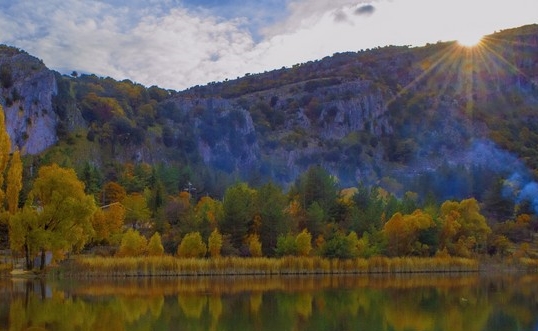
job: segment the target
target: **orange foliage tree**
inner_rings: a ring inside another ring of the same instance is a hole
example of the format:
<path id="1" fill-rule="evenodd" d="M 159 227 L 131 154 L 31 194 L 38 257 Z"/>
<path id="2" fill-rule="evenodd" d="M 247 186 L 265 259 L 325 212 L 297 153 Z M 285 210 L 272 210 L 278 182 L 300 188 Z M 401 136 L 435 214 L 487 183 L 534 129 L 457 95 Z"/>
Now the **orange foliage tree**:
<path id="1" fill-rule="evenodd" d="M 383 230 L 388 242 L 387 251 L 389 255 L 396 256 L 418 255 L 422 255 L 426 253 L 428 248 L 418 240 L 421 232 L 435 226 L 435 224 L 431 216 L 425 213 L 421 210 L 417 209 L 411 215 L 403 215 L 399 212 L 393 215 L 389 221 L 384 225 Z"/>

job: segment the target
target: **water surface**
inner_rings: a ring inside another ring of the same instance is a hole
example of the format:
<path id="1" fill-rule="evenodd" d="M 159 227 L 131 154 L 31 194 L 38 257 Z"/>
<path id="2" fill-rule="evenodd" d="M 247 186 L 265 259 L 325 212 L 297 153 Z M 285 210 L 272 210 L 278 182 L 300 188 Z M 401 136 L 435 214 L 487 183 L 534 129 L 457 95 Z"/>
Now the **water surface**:
<path id="1" fill-rule="evenodd" d="M 445 276 L 424 274 L 397 276 L 339 276 L 182 278 L 166 279 L 158 278 L 50 282 L 0 279 L 0 330 L 117 330 L 302 330 L 343 331 L 347 330 L 376 331 L 502 331 L 509 330 L 538 331 L 538 276 L 508 277 L 481 277 L 477 275 Z"/>

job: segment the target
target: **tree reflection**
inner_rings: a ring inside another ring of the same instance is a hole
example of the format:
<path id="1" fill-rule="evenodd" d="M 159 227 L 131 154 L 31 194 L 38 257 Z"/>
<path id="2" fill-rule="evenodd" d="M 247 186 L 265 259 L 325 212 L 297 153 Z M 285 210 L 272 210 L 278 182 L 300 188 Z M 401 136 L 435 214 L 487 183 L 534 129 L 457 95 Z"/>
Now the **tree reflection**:
<path id="1" fill-rule="evenodd" d="M 27 330 L 134 330 L 139 331 L 163 329 L 170 330 L 221 330 L 225 329 L 274 330 L 353 330 L 400 331 L 481 331 L 485 330 L 498 331 L 512 329 L 532 331 L 538 323 L 536 314 L 538 293 L 538 277 L 481 279 L 477 276 L 443 278 L 430 276 L 391 278 L 368 277 L 280 278 L 254 278 L 226 280 L 204 279 L 198 283 L 192 279 L 156 280 L 128 280 L 110 282 L 71 284 L 47 284 L 40 282 L 12 283 L 10 289 L 4 285 L 0 290 L 0 330 L 18 331 Z"/>

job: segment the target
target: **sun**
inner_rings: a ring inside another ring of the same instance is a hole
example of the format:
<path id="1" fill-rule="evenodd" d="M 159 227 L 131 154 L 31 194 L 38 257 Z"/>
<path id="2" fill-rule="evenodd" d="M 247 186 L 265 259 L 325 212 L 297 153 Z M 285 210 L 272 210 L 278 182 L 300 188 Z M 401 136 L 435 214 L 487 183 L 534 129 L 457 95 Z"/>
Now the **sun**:
<path id="1" fill-rule="evenodd" d="M 459 45 L 466 47 L 474 47 L 480 44 L 484 36 L 479 34 L 467 33 L 466 33 L 456 39 Z"/>

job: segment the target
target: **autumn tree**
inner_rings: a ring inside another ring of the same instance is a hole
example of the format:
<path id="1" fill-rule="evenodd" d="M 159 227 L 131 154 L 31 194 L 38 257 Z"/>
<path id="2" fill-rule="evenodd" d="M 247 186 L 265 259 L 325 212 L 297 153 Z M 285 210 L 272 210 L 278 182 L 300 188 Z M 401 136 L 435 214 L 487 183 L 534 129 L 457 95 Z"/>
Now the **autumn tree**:
<path id="1" fill-rule="evenodd" d="M 396 256 L 419 255 L 427 255 L 428 251 L 427 245 L 419 240 L 421 232 L 426 231 L 435 226 L 432 217 L 421 210 L 417 209 L 411 214 L 403 215 L 399 212 L 393 215 L 385 225 L 384 224 L 383 230 L 387 238 L 388 244 L 387 250 L 389 255 Z"/>
<path id="2" fill-rule="evenodd" d="M 116 203 L 101 209 L 97 209 L 92 218 L 92 224 L 95 232 L 94 239 L 97 242 L 117 243 L 123 228 L 125 217 L 125 209 L 122 204 Z"/>
<path id="3" fill-rule="evenodd" d="M 131 193 L 133 194 L 126 195 L 122 201 L 122 204 L 125 208 L 125 222 L 133 226 L 133 227 L 142 225 L 146 225 L 149 221 L 151 216 L 151 212 L 147 206 L 147 202 L 145 197 L 141 194 L 137 193 Z"/>
<path id="4" fill-rule="evenodd" d="M 218 229 L 214 229 L 210 235 L 208 239 L 208 248 L 210 255 L 212 258 L 216 258 L 220 257 L 221 254 L 221 250 L 223 242 L 223 238 Z"/>
<path id="5" fill-rule="evenodd" d="M 124 198 L 125 198 L 127 194 L 125 188 L 116 182 L 107 182 L 104 186 L 101 194 L 102 196 L 102 204 L 105 205 L 111 204 L 115 202 L 122 202 Z"/>
<path id="6" fill-rule="evenodd" d="M 3 174 L 4 174 L 8 164 L 11 151 L 11 141 L 5 125 L 5 117 L 3 109 L 0 104 L 0 202 L 3 202 L 5 198 L 5 193 L 3 189 L 4 185 L 4 178 Z"/>
<path id="7" fill-rule="evenodd" d="M 150 256 L 162 256 L 164 253 L 164 248 L 161 241 L 161 237 L 159 233 L 157 232 L 152 235 L 152 236 L 149 241 L 147 247 L 147 254 Z"/>
<path id="8" fill-rule="evenodd" d="M 207 238 L 210 234 L 210 233 L 216 229 L 223 218 L 223 211 L 222 202 L 219 201 L 207 196 L 204 196 L 199 200 L 194 209 L 194 217 L 196 228 L 200 231 L 203 238 Z"/>
<path id="9" fill-rule="evenodd" d="M 192 232 L 185 235 L 177 249 L 177 254 L 179 257 L 192 258 L 199 258 L 204 257 L 207 251 L 207 247 L 203 241 L 201 236 L 199 232 Z"/>
<path id="10" fill-rule="evenodd" d="M 305 228 L 302 232 L 297 235 L 295 239 L 296 243 L 297 253 L 300 256 L 309 256 L 310 253 L 312 249 L 312 235 Z"/>
<path id="11" fill-rule="evenodd" d="M 33 269 L 33 257 L 37 255 L 41 247 L 44 246 L 44 238 L 39 230 L 40 226 L 38 218 L 38 215 L 32 206 L 25 206 L 18 212 L 9 218 L 10 231 L 9 234 L 10 243 L 10 247 L 13 252 L 21 252 L 24 254 L 27 270 Z"/>
<path id="12" fill-rule="evenodd" d="M 182 191 L 177 195 L 170 198 L 167 202 L 165 208 L 165 212 L 168 222 L 179 229 L 180 233 L 184 234 L 191 232 L 199 232 L 196 226 L 194 218 L 194 212 L 193 207 L 191 203 L 191 196 L 188 192 Z"/>
<path id="13" fill-rule="evenodd" d="M 8 210 L 10 214 L 15 214 L 18 209 L 19 205 L 19 195 L 22 188 L 22 179 L 23 167 L 21 159 L 19 150 L 16 150 L 13 154 L 10 163 L 9 169 L 7 175 L 6 195 L 7 205 Z"/>
<path id="14" fill-rule="evenodd" d="M 258 235 L 256 234 L 251 234 L 247 237 L 246 242 L 248 247 L 249 253 L 251 257 L 261 257 L 262 255 L 262 243 L 261 243 Z"/>
<path id="15" fill-rule="evenodd" d="M 141 256 L 145 254 L 148 248 L 147 239 L 136 230 L 131 228 L 123 235 L 120 246 L 116 255 L 120 257 L 126 257 L 130 256 L 132 257 Z"/>
<path id="16" fill-rule="evenodd" d="M 470 256 L 473 251 L 485 249 L 487 238 L 491 231 L 484 216 L 480 212 L 480 208 L 477 200 L 473 198 L 460 201 L 462 202 L 452 201 L 447 201 L 442 204 L 439 217 L 441 222 L 440 231 L 439 249 L 447 248 L 451 255 L 466 256 Z"/>
<path id="17" fill-rule="evenodd" d="M 33 252 L 37 250 L 41 251 L 41 269 L 45 263 L 45 254 L 46 250 L 59 251 L 81 250 L 93 233 L 91 218 L 96 209 L 93 197 L 85 193 L 83 184 L 77 177 L 73 169 L 62 168 L 55 164 L 40 168 L 36 179 L 29 194 L 23 213 L 26 217 L 13 217 L 10 223 L 12 228 L 21 229 L 21 233 L 17 235 L 17 242 L 24 247 L 34 247 Z M 27 250 L 27 257 L 32 258 L 29 254 Z"/>

